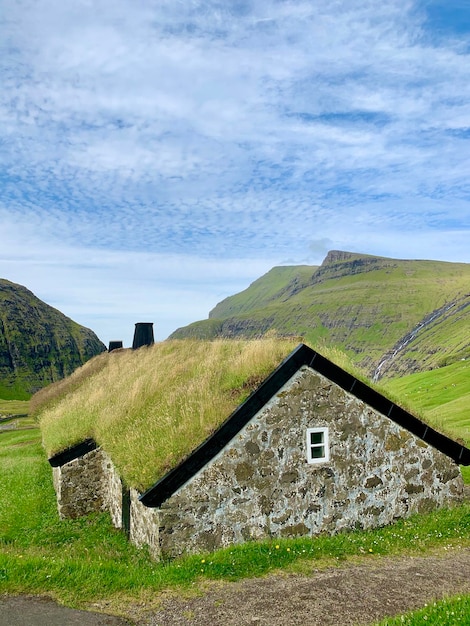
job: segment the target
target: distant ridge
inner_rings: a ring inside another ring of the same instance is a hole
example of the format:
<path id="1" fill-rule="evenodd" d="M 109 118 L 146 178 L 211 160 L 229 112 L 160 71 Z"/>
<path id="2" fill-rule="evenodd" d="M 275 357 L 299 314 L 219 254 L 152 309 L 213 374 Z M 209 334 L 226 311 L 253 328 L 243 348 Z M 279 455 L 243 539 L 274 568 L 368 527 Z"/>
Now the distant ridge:
<path id="1" fill-rule="evenodd" d="M 78 324 L 38 298 L 27 288 L 4 279 L 0 279 L 0 399 L 26 399 L 37 390 L 72 373 L 75 369 L 97 354 L 105 350 L 105 346 L 92 331 Z"/>
<path id="2" fill-rule="evenodd" d="M 402 260 L 332 249 L 319 266 L 286 266 L 273 268 L 243 291 L 222 301 L 209 314 L 209 319 L 196 322 L 174 332 L 170 338 L 257 337 L 271 331 L 284 336 L 300 336 L 312 344 L 336 346 L 347 352 L 356 363 L 377 379 L 435 368 L 470 356 L 470 264 L 420 260 Z"/>

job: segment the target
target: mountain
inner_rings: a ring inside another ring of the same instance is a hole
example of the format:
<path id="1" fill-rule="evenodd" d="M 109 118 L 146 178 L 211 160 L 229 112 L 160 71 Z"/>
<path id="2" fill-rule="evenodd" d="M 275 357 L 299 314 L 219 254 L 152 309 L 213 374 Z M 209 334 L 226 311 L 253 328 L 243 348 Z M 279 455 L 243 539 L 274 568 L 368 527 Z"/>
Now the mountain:
<path id="1" fill-rule="evenodd" d="M 297 335 L 320 348 L 322 343 L 335 346 L 347 352 L 354 362 L 376 379 L 436 368 L 470 356 L 470 264 L 420 260 L 402 260 L 341 251 L 330 251 L 320 266 L 275 267 L 243 291 L 222 301 L 209 313 L 209 319 L 193 323 L 174 332 L 170 338 L 195 337 L 205 338 L 224 337 L 256 337 L 271 331 L 283 335 Z"/>
<path id="2" fill-rule="evenodd" d="M 0 399 L 26 399 L 38 389 L 67 375 L 92 357 L 106 349 L 104 345 L 92 331 L 81 326 L 39 299 L 25 287 L 0 278 Z"/>

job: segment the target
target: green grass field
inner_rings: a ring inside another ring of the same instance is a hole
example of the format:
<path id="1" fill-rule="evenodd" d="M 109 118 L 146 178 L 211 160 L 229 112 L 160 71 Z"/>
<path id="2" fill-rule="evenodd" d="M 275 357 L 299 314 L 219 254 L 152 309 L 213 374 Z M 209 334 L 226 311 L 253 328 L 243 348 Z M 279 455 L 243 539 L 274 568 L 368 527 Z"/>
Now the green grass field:
<path id="1" fill-rule="evenodd" d="M 429 414 L 434 413 L 437 417 L 440 413 L 445 417 L 452 413 L 445 407 L 450 406 L 467 408 L 468 413 L 467 435 L 470 441 L 470 360 L 455 362 L 448 366 L 433 370 L 409 375 L 386 382 L 385 386 L 405 400 L 409 400 L 419 409 Z M 458 410 L 460 417 L 455 426 L 465 428 L 464 421 L 464 411 Z"/>
<path id="2" fill-rule="evenodd" d="M 402 402 L 413 411 L 420 414 L 426 422 L 456 439 L 463 441 L 466 446 L 470 446 L 470 360 L 464 360 L 438 369 L 394 379 L 383 383 L 385 390 L 391 392 L 398 402 Z M 462 472 L 465 482 L 470 483 L 470 467 L 463 467 Z"/>
<path id="3" fill-rule="evenodd" d="M 380 622 L 377 626 L 422 626 L 425 624 L 428 626 L 464 626 L 470 623 L 470 595 L 462 595 L 430 604 L 422 609 L 392 618 L 388 618 Z"/>
<path id="4" fill-rule="evenodd" d="M 28 414 L 29 410 L 29 400 L 4 400 L 0 398 L 0 417 L 12 415 L 14 416 L 19 415 L 24 415 Z"/>

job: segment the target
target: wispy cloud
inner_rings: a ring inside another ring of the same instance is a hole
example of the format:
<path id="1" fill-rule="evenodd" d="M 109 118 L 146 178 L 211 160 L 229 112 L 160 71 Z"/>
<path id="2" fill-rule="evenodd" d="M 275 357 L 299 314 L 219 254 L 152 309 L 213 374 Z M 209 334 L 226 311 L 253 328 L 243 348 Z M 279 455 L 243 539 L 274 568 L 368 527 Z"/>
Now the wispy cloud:
<path id="1" fill-rule="evenodd" d="M 461 2 L 390 0 L 378 3 L 369 0 L 324 2 L 295 0 L 189 1 L 98 0 L 66 3 L 55 0 L 4 0 L 5 16 L 0 24 L 1 229 L 10 242 L 1 253 L 1 274 L 18 280 L 74 313 L 99 315 L 99 292 L 108 290 L 109 308 L 125 307 L 118 296 L 120 288 L 130 289 L 137 274 L 125 270 L 147 264 L 154 269 L 136 291 L 128 312 L 165 300 L 155 318 L 181 297 L 188 313 L 167 330 L 202 316 L 197 304 L 207 313 L 215 298 L 231 294 L 277 263 L 320 262 L 325 246 L 399 257 L 438 258 L 468 262 L 470 94 L 470 29 L 461 18 L 467 6 Z M 110 315 L 104 300 L 101 311 Z"/>

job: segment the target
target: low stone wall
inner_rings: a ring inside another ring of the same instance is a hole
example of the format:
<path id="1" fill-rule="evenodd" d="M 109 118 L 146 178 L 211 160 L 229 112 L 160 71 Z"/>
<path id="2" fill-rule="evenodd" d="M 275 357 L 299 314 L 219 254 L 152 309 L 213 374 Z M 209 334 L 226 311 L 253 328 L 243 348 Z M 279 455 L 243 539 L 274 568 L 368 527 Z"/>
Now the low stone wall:
<path id="1" fill-rule="evenodd" d="M 108 506 L 104 496 L 103 484 L 104 476 L 103 459 L 104 453 L 98 449 L 90 452 L 59 467 L 53 467 L 53 480 L 56 493 L 59 514 L 62 519 L 79 517 L 94 512 L 107 510 Z"/>
<path id="2" fill-rule="evenodd" d="M 102 476 L 100 488 L 101 488 L 104 508 L 110 512 L 112 523 L 117 528 L 123 528 L 123 496 L 126 490 L 116 469 L 110 458 L 105 452 L 101 450 L 102 462 Z"/>
<path id="3" fill-rule="evenodd" d="M 140 494 L 136 490 L 132 489 L 130 493 L 131 502 L 130 507 L 130 540 L 139 547 L 147 546 L 152 557 L 158 560 L 161 554 L 159 538 L 160 514 L 159 509 L 150 508 L 143 505 L 138 499 Z"/>
<path id="4" fill-rule="evenodd" d="M 110 458 L 102 449 L 98 448 L 59 467 L 53 467 L 53 480 L 56 493 L 59 514 L 61 518 L 75 518 L 95 512 L 108 511 L 110 512 L 113 525 L 118 528 L 122 528 L 122 485 L 121 480 Z"/>
<path id="5" fill-rule="evenodd" d="M 128 506 L 127 516 L 129 521 L 126 530 L 131 541 L 139 547 L 147 545 L 153 558 L 158 559 L 160 555 L 159 538 L 159 511 L 146 507 L 138 501 L 139 493 L 132 489 L 128 494 L 115 467 L 110 458 L 102 449 L 98 448 L 59 467 L 53 467 L 53 480 L 57 498 L 59 514 L 62 519 L 74 518 L 96 512 L 109 511 L 113 525 L 120 529 L 124 527 L 123 522 L 126 516 L 125 506 Z"/>

